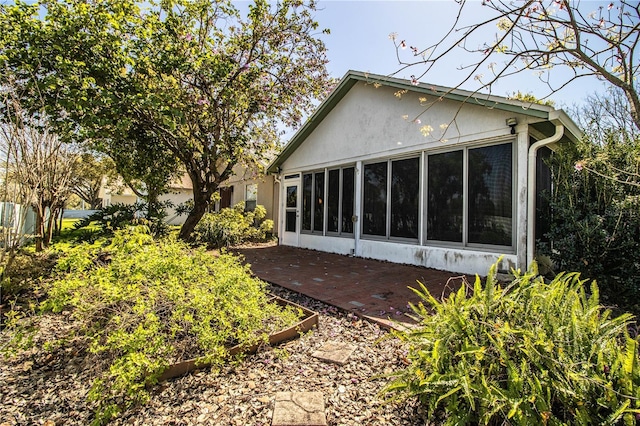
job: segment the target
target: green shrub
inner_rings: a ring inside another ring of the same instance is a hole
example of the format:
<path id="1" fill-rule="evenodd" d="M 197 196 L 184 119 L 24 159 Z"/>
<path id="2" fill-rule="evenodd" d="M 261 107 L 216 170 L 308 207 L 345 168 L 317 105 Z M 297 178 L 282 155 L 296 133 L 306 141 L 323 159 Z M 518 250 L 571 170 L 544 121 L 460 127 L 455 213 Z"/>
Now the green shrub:
<path id="1" fill-rule="evenodd" d="M 60 270 L 69 272 L 47 289 L 49 297 L 42 305 L 43 309 L 55 311 L 70 310 L 82 326 L 81 333 L 87 336 L 90 352 L 97 355 L 97 363 L 102 366 L 101 372 L 92 385 L 88 398 L 99 403 L 96 423 L 104 422 L 122 410 L 149 399 L 147 386 L 154 383 L 170 363 L 193 357 L 218 367 L 227 359 L 227 348 L 235 344 L 248 345 L 266 340 L 269 333 L 296 322 L 300 313 L 270 302 L 265 292 L 265 284 L 251 276 L 247 267 L 242 265 L 237 257 L 224 253 L 215 258 L 201 249 L 193 250 L 173 239 L 165 239 L 155 242 L 149 234 L 135 230 L 117 231 L 110 246 L 105 249 L 96 246 L 83 245 L 68 251 L 58 264 Z"/>
<path id="2" fill-rule="evenodd" d="M 263 206 L 259 205 L 252 211 L 245 211 L 245 206 L 243 201 L 231 207 L 222 209 L 218 212 L 205 214 L 194 230 L 193 237 L 195 242 L 199 244 L 203 244 L 210 248 L 230 247 L 247 242 L 258 242 L 265 241 L 270 237 L 273 226 L 273 220 L 265 219 L 266 215 L 266 210 Z"/>
<path id="3" fill-rule="evenodd" d="M 468 286 L 464 286 L 443 301 L 437 301 L 422 284 L 420 290 L 415 290 L 423 302 L 412 306 L 419 322 L 418 326 L 395 334 L 409 345 L 407 368 L 392 374 L 393 379 L 385 389 L 397 398 L 416 397 L 433 413 L 444 413 L 447 424 L 514 424 L 519 425 L 542 424 L 636 424 L 636 413 L 640 413 L 640 371 L 638 365 L 638 341 L 629 337 L 627 330 L 631 316 L 627 314 L 614 318 L 600 306 L 597 285 L 592 283 L 589 297 L 578 274 L 561 274 L 548 284 L 533 270 L 524 274 L 517 273 L 514 280 L 503 287 L 496 282 L 494 264 L 484 286 L 477 278 L 470 295 Z"/>
<path id="4" fill-rule="evenodd" d="M 640 313 L 640 286 L 637 277 L 640 273 L 640 189 L 637 172 L 640 166 L 640 140 L 630 141 L 621 141 L 613 135 L 605 133 L 599 143 L 584 140 L 570 144 L 562 144 L 548 161 L 553 174 L 553 192 L 547 195 L 551 210 L 549 221 L 550 229 L 546 236 L 550 243 L 539 243 L 539 252 L 547 255 L 553 260 L 556 270 L 568 270 L 580 272 L 583 277 L 597 280 L 604 299 L 636 314 Z"/>
<path id="5" fill-rule="evenodd" d="M 123 229 L 127 227 L 141 225 L 148 226 L 154 236 L 158 237 L 167 235 L 169 231 L 169 227 L 164 220 L 166 216 L 166 209 L 172 206 L 171 201 L 165 201 L 151 204 L 143 202 L 138 202 L 134 204 L 124 204 L 118 203 L 102 208 L 85 218 L 78 221 L 74 224 L 74 228 L 78 230 L 90 228 L 84 232 L 77 235 L 78 240 L 92 242 L 96 240 L 101 236 L 109 236 L 113 235 L 114 231 Z"/>

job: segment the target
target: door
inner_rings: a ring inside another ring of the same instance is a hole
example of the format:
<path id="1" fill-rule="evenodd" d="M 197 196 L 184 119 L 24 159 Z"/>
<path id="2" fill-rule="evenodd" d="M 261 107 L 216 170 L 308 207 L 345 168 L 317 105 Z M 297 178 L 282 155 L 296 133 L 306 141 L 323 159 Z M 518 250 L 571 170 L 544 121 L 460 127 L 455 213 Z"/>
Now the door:
<path id="1" fill-rule="evenodd" d="M 293 182 L 285 182 L 284 189 L 284 204 L 283 208 L 284 214 L 284 220 L 282 236 L 282 245 L 298 246 L 299 228 L 299 219 L 300 215 L 299 206 L 299 181 Z"/>

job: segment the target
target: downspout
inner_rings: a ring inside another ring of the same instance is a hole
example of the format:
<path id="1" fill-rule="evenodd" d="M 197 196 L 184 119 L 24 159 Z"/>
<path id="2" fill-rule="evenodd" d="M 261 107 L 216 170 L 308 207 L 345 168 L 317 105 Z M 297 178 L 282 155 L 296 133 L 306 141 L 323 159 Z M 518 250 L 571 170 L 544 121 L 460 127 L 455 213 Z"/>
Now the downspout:
<path id="1" fill-rule="evenodd" d="M 536 142 L 529 148 L 528 161 L 528 195 L 527 232 L 527 268 L 531 265 L 534 259 L 535 245 L 535 217 L 536 207 L 535 203 L 536 193 L 536 160 L 538 150 L 543 147 L 559 141 L 564 134 L 564 127 L 559 120 L 555 122 L 555 131 L 554 135 Z"/>

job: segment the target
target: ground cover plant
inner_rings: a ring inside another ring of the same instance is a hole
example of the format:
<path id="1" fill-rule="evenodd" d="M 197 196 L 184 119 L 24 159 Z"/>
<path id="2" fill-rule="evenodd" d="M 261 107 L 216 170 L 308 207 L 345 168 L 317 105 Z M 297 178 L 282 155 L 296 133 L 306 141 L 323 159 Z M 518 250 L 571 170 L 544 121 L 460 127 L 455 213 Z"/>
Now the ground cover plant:
<path id="1" fill-rule="evenodd" d="M 447 425 L 468 424 L 618 424 L 635 425 L 640 411 L 640 370 L 638 364 L 638 340 L 630 337 L 627 328 L 632 317 L 626 314 L 613 318 L 599 303 L 599 293 L 595 282 L 588 289 L 576 273 L 563 273 L 547 284 L 534 268 L 525 274 L 516 273 L 514 280 L 504 286 L 497 283 L 494 264 L 484 286 L 478 278 L 473 287 L 464 286 L 441 302 L 433 297 L 423 285 L 417 292 L 423 302 L 411 306 L 419 322 L 418 327 L 394 334 L 409 345 L 408 366 L 392 375 L 393 381 L 384 389 L 396 398 L 416 397 L 427 407 L 431 414 L 444 413 Z"/>
<path id="2" fill-rule="evenodd" d="M 264 242 L 271 238 L 271 233 L 273 229 L 273 221 L 269 219 L 265 219 L 266 215 L 266 209 L 261 205 L 257 205 L 253 211 L 245 211 L 245 202 L 240 202 L 232 207 L 222 209 L 218 212 L 209 213 L 205 214 L 195 229 L 193 237 L 196 243 L 203 244 L 210 248 L 215 248 L 228 247 L 248 242 Z"/>
<path id="3" fill-rule="evenodd" d="M 116 231 L 113 239 L 107 247 L 99 241 L 92 244 L 84 243 L 68 249 L 57 263 L 60 278 L 43 286 L 48 296 L 41 305 L 42 311 L 67 314 L 75 325 L 74 335 L 64 341 L 47 343 L 50 348 L 63 347 L 72 341 L 93 357 L 95 378 L 87 398 L 96 405 L 95 424 L 104 423 L 129 407 L 150 400 L 149 388 L 171 363 L 192 358 L 212 364 L 214 370 L 228 361 L 227 350 L 231 345 L 249 345 L 266 341 L 268 334 L 297 322 L 299 313 L 270 302 L 263 283 L 251 276 L 247 267 L 242 265 L 239 258 L 225 253 L 215 257 L 201 249 L 193 249 L 171 238 L 155 241 L 144 227 Z"/>

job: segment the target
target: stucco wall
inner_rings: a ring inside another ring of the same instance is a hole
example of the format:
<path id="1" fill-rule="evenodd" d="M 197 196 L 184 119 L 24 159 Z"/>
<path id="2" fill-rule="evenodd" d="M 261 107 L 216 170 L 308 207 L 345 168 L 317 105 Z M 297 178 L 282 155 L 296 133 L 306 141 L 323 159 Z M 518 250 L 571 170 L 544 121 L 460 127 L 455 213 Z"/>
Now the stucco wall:
<path id="1" fill-rule="evenodd" d="M 314 131 L 283 164 L 282 170 L 290 171 L 327 166 L 386 156 L 397 156 L 419 150 L 447 150 L 454 145 L 485 141 L 500 137 L 511 138 L 510 129 L 505 123 L 506 118 L 517 116 L 521 125 L 527 121 L 527 117 L 507 112 L 470 105 L 465 105 L 449 100 L 437 101 L 435 97 L 427 97 L 427 103 L 419 101 L 422 95 L 406 92 L 400 100 L 394 94 L 397 90 L 386 87 L 376 87 L 358 82 L 323 120 Z M 428 137 L 423 136 L 419 129 L 426 125 L 434 129 Z M 447 124 L 446 141 L 441 141 L 443 124 Z M 435 101 L 434 105 L 427 110 L 428 105 Z"/>

